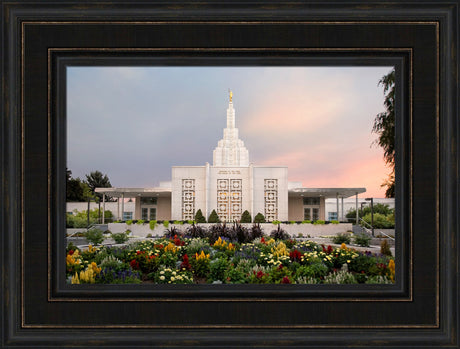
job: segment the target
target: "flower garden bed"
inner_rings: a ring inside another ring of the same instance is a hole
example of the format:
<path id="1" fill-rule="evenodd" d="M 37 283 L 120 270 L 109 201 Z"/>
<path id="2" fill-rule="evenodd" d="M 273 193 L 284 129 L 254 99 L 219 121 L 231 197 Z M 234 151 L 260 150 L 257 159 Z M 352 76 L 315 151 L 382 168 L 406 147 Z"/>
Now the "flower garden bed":
<path id="1" fill-rule="evenodd" d="M 79 249 L 70 243 L 67 249 L 66 265 L 68 282 L 73 284 L 86 283 L 114 284 L 127 283 L 186 284 L 204 283 L 215 284 L 274 284 L 278 283 L 291 284 L 389 284 L 394 283 L 395 266 L 393 257 L 350 248 L 344 244 L 335 248 L 309 241 L 260 236 L 248 242 L 239 242 L 224 236 L 206 237 L 191 237 L 180 233 L 156 239 L 148 239 L 119 247 L 102 246 L 97 248 L 90 245 L 87 249 Z"/>

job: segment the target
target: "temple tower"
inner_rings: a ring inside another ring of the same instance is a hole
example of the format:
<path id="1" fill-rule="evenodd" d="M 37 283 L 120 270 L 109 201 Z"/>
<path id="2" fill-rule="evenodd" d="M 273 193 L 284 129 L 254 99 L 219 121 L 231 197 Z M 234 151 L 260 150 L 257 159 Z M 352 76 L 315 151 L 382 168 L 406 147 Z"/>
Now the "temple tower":
<path id="1" fill-rule="evenodd" d="M 249 158 L 248 151 L 245 147 L 243 141 L 238 138 L 238 130 L 235 126 L 235 110 L 233 107 L 233 103 L 232 99 L 233 95 L 232 91 L 229 91 L 229 103 L 227 111 L 227 126 L 224 130 L 223 137 L 218 143 L 217 147 L 213 150 L 213 166 L 236 166 L 245 167 L 249 166 Z"/>

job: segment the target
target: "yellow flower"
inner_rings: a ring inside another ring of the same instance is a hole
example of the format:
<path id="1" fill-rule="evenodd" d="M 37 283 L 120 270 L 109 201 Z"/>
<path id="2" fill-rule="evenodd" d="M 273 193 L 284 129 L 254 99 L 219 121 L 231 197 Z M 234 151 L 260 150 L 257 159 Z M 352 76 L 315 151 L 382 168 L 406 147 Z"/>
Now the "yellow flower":
<path id="1" fill-rule="evenodd" d="M 395 263 L 393 259 L 391 259 L 388 265 L 388 267 L 390 271 L 390 277 L 392 281 L 394 281 L 395 275 Z"/>
<path id="2" fill-rule="evenodd" d="M 165 248 L 164 247 L 165 252 L 169 252 L 176 253 L 178 249 L 174 244 L 170 242 Z"/>
<path id="3" fill-rule="evenodd" d="M 94 273 L 98 274 L 99 272 L 100 274 L 101 268 L 96 266 L 98 265 L 94 262 L 91 262 L 91 267 Z"/>
<path id="4" fill-rule="evenodd" d="M 78 275 L 76 272 L 75 274 L 71 279 L 71 284 L 80 284 L 79 277 L 78 279 Z"/>
<path id="5" fill-rule="evenodd" d="M 215 242 L 213 246 L 218 247 L 218 248 L 221 247 L 223 248 L 224 247 L 227 245 L 227 242 L 221 239 L 221 238 L 220 236 L 216 242 Z"/>
<path id="6" fill-rule="evenodd" d="M 202 260 L 209 259 L 210 255 L 211 254 L 205 254 L 203 250 L 202 250 L 200 254 L 196 253 L 195 257 L 197 261 L 198 260 Z"/>
<path id="7" fill-rule="evenodd" d="M 287 256 L 289 255 L 289 252 L 286 246 L 283 242 L 280 242 L 272 248 L 271 251 L 272 252 L 274 257 L 278 257 Z"/>
<path id="8" fill-rule="evenodd" d="M 345 243 L 342 243 L 341 246 L 342 251 L 343 250 L 347 250 L 347 247 Z"/>

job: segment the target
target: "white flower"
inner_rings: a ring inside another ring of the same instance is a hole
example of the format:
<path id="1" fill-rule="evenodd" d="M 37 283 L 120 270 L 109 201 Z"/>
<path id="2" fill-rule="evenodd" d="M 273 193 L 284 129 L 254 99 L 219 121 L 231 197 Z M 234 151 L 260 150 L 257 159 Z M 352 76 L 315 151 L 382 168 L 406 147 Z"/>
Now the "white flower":
<path id="1" fill-rule="evenodd" d="M 164 274 L 164 273 L 163 269 L 161 272 L 160 270 L 160 274 Z"/>
<path id="2" fill-rule="evenodd" d="M 160 280 L 164 280 L 166 278 L 164 276 L 160 276 Z"/>

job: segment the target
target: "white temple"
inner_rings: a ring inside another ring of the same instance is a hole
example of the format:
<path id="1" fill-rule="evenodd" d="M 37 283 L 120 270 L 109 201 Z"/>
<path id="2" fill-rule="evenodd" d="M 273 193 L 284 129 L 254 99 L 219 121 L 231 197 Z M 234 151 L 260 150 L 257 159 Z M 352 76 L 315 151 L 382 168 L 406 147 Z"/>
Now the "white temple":
<path id="1" fill-rule="evenodd" d="M 193 219 L 196 212 L 199 208 L 207 218 L 214 208 L 222 221 L 228 221 L 239 220 L 246 209 L 252 214 L 262 213 L 267 220 L 288 220 L 288 192 L 287 167 L 283 166 L 274 167 L 258 166 L 249 163 L 248 150 L 244 147 L 244 143 L 238 137 L 238 130 L 235 126 L 235 110 L 233 106 L 233 95 L 230 90 L 227 114 L 227 126 L 224 130 L 223 137 L 219 142 L 213 153 L 213 165 L 195 166 L 173 166 L 172 173 L 171 219 Z"/>
<path id="2" fill-rule="evenodd" d="M 288 182 L 288 168 L 284 166 L 257 166 L 249 162 L 249 155 L 243 141 L 239 139 L 238 130 L 235 126 L 235 110 L 233 104 L 233 95 L 230 90 L 227 112 L 227 122 L 222 138 L 213 152 L 213 165 L 207 164 L 200 166 L 173 166 L 171 182 L 161 183 L 159 188 L 96 188 L 96 192 L 106 194 L 112 197 L 121 197 L 121 212 L 116 215 L 121 219 L 126 218 L 123 198 L 136 198 L 134 215 L 131 219 L 188 220 L 193 220 L 199 208 L 207 219 L 214 209 L 222 221 L 238 221 L 246 209 L 253 219 L 258 213 L 262 213 L 267 221 L 282 221 L 293 220 L 297 221 L 325 219 L 325 198 L 337 198 L 337 217 L 343 220 L 343 199 L 356 194 L 356 208 L 359 193 L 366 192 L 365 188 L 305 188 L 298 182 Z M 339 197 L 342 202 L 342 215 L 339 214 Z"/>

